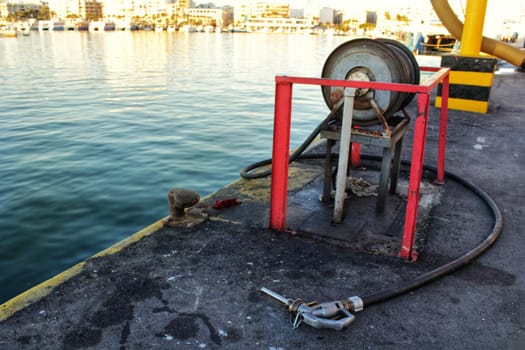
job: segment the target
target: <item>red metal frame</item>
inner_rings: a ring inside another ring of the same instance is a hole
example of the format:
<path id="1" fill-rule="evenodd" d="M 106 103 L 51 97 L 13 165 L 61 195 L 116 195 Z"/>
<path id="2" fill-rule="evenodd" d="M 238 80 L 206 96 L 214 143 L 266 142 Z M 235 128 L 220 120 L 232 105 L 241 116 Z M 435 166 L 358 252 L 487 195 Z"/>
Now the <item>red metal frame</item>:
<path id="1" fill-rule="evenodd" d="M 276 76 L 276 86 L 273 147 L 270 211 L 270 228 L 285 232 L 288 182 L 288 171 L 293 84 L 332 86 L 354 88 L 362 88 L 413 93 L 417 94 L 418 109 L 415 122 L 407 206 L 402 244 L 399 256 L 405 259 L 415 259 L 416 257 L 413 247 L 421 178 L 423 170 L 424 153 L 431 91 L 442 82 L 442 105 L 440 115 L 440 124 L 436 183 L 444 184 L 444 172 L 446 137 L 446 133 L 448 113 L 449 68 L 420 67 L 421 71 L 435 72 L 431 76 L 425 79 L 418 85 L 393 83 L 327 79 L 283 76 Z"/>

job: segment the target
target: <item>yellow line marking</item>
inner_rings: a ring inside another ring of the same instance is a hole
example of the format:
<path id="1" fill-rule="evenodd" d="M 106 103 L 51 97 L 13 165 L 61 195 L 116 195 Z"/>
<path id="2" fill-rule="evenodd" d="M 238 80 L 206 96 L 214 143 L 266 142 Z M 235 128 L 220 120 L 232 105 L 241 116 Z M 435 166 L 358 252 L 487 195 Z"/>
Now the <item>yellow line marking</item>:
<path id="1" fill-rule="evenodd" d="M 84 260 L 65 271 L 47 280 L 24 292 L 9 300 L 0 306 L 0 322 L 11 316 L 16 312 L 39 300 L 47 295 L 57 286 L 63 283 L 71 278 L 81 272 L 85 264 Z"/>
<path id="2" fill-rule="evenodd" d="M 1 305 L 0 306 L 0 321 L 5 320 L 20 310 L 38 301 L 52 292 L 53 289 L 82 272 L 82 271 L 88 259 L 78 263 L 70 268 L 14 297 Z M 91 257 L 100 257 L 114 254 L 120 251 L 124 248 L 138 241 L 144 237 L 148 236 L 162 227 L 164 219 L 161 219 L 121 241 Z"/>

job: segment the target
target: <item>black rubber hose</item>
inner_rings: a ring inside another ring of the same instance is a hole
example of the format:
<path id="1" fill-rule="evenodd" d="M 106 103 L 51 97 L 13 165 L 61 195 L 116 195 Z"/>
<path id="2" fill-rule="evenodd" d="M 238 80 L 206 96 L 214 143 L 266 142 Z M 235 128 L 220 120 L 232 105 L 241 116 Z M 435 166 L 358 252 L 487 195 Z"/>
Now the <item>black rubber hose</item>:
<path id="1" fill-rule="evenodd" d="M 327 123 L 334 118 L 336 114 L 342 107 L 342 103 L 339 103 L 315 129 L 311 133 L 299 147 L 290 155 L 289 160 L 289 164 L 299 158 L 309 145 L 310 145 L 320 132 L 321 128 Z M 249 173 L 253 170 L 263 166 L 272 164 L 272 159 L 267 159 L 249 165 L 240 171 L 240 176 L 245 179 L 255 179 L 265 177 L 271 174 L 272 171 L 271 168 L 257 173 Z"/>
<path id="2" fill-rule="evenodd" d="M 470 190 L 484 201 L 487 206 L 491 211 L 494 219 L 494 225 L 492 231 L 483 242 L 462 256 L 450 262 L 420 276 L 412 281 L 372 294 L 361 297 L 363 303 L 363 307 L 365 307 L 391 299 L 420 287 L 454 271 L 467 264 L 487 250 L 498 238 L 502 232 L 503 224 L 501 212 L 494 201 L 480 188 L 471 182 L 459 176 L 449 172 L 445 172 L 445 176 L 454 180 Z M 303 143 L 292 154 L 289 159 L 289 163 L 299 158 L 324 158 L 325 154 L 312 154 L 302 155 L 302 154 L 319 133 L 322 126 L 333 118 L 339 107 L 335 108 L 313 131 Z M 272 164 L 272 159 L 267 159 L 250 165 L 241 170 L 241 177 L 248 179 L 253 179 L 268 176 L 271 172 L 271 168 L 259 173 L 248 173 L 261 166 Z M 361 159 L 381 161 L 382 157 L 373 155 L 366 155 L 362 154 Z M 428 165 L 422 165 L 425 170 L 437 173 L 436 168 Z M 403 165 L 411 166 L 411 162 L 406 161 L 402 161 Z"/>
<path id="3" fill-rule="evenodd" d="M 476 195 L 483 200 L 492 213 L 494 220 L 494 224 L 490 234 L 478 245 L 463 255 L 448 263 L 428 272 L 413 280 L 384 290 L 376 293 L 367 295 L 361 298 L 363 302 L 363 307 L 367 307 L 393 298 L 418 288 L 446 275 L 451 273 L 469 263 L 487 250 L 500 237 L 503 227 L 503 222 L 501 213 L 494 200 L 487 195 L 483 190 L 468 180 L 449 172 L 445 171 L 445 176 L 459 183 L 470 190 Z M 309 154 L 301 156 L 299 152 L 295 158 L 301 157 L 302 159 L 313 158 L 324 158 L 325 154 Z M 381 161 L 382 157 L 374 155 L 368 155 L 362 154 L 360 158 L 368 160 Z M 423 169 L 436 173 L 436 168 L 428 165 L 423 165 Z M 252 164 L 252 169 L 256 168 L 255 164 L 267 164 L 271 163 L 271 159 Z M 403 160 L 402 165 L 410 166 L 411 162 Z"/>
<path id="4" fill-rule="evenodd" d="M 500 236 L 503 228 L 503 222 L 501 213 L 495 202 L 480 188 L 471 182 L 459 176 L 449 172 L 445 172 L 445 176 L 459 183 L 470 190 L 483 200 L 492 213 L 494 220 L 494 224 L 491 233 L 487 236 L 485 240 L 462 256 L 423 275 L 409 282 L 372 294 L 362 297 L 364 307 L 379 303 L 413 290 L 452 272 L 469 263 L 474 259 L 486 251 Z M 379 160 L 382 157 L 366 155 L 362 155 L 362 159 Z M 436 173 L 438 172 L 435 167 L 424 165 L 424 169 Z M 411 163 L 407 161 L 402 161 L 403 164 L 410 166 Z"/>

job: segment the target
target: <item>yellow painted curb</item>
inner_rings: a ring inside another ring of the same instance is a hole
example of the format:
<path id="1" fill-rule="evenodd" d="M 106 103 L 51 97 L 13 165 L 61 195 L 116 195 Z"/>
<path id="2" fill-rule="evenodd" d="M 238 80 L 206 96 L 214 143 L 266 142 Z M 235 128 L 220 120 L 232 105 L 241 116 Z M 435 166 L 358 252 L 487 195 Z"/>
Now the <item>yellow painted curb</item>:
<path id="1" fill-rule="evenodd" d="M 38 301 L 52 292 L 53 289 L 82 272 L 88 258 L 57 275 L 35 286 L 0 305 L 0 322 L 8 318 L 18 311 Z M 162 227 L 164 219 L 161 219 L 121 241 L 91 257 L 98 257 L 115 254 L 127 246 L 138 241 L 144 237 L 148 236 Z"/>
<path id="2" fill-rule="evenodd" d="M 164 222 L 167 216 L 150 225 L 130 236 L 118 242 L 106 249 L 77 264 L 57 275 L 31 288 L 0 305 L 0 322 L 10 317 L 18 311 L 38 301 L 52 292 L 53 289 L 62 284 L 71 278 L 81 273 L 87 261 L 92 258 L 111 255 L 155 232 L 163 227 Z M 269 201 L 269 196 L 270 178 L 262 180 L 263 186 L 261 187 L 261 182 L 251 182 L 241 179 L 235 180 L 222 189 L 234 188 L 244 195 L 252 200 L 261 201 Z M 289 183 L 289 190 L 300 187 L 313 180 L 313 173 L 304 169 L 299 169 L 294 167 L 290 167 L 290 171 L 291 179 Z M 212 193 L 200 200 L 204 202 L 215 194 Z M 257 190 L 257 185 L 262 188 Z M 218 216 L 215 220 L 221 220 Z M 240 185 L 241 189 L 235 188 Z"/>
<path id="3" fill-rule="evenodd" d="M 127 238 L 100 252 L 92 257 L 98 257 L 115 254 L 124 248 L 134 243 L 158 230 L 163 227 L 164 220 L 164 218 L 154 223 L 139 231 Z"/>
<path id="4" fill-rule="evenodd" d="M 0 306 L 0 322 L 8 318 L 18 311 L 36 302 L 47 295 L 56 287 L 81 272 L 85 264 L 84 260 L 65 271 L 39 284 L 9 300 Z"/>

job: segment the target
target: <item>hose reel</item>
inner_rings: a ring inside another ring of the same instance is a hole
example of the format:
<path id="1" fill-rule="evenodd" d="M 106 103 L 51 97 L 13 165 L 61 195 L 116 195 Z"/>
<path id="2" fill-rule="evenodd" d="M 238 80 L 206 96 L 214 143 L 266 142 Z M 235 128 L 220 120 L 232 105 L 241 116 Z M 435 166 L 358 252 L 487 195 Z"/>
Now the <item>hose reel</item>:
<path id="1" fill-rule="evenodd" d="M 322 78 L 344 80 L 344 79 L 355 80 L 415 84 L 419 84 L 420 78 L 419 66 L 411 51 L 402 44 L 394 40 L 388 39 L 370 39 L 362 38 L 349 41 L 342 44 L 331 53 L 325 62 L 322 72 Z M 372 126 L 382 123 L 378 116 L 377 109 L 387 119 L 410 103 L 415 94 L 411 93 L 402 93 L 384 90 L 360 89 L 359 94 L 354 100 L 353 124 L 359 126 Z M 328 115 L 312 132 L 308 137 L 290 156 L 289 161 L 291 162 L 299 158 L 320 132 L 333 120 L 342 120 L 342 108 L 333 108 L 339 103 L 331 98 L 333 94 L 339 92 L 342 97 L 343 91 L 329 86 L 322 86 L 322 92 L 325 102 L 331 111 Z M 246 179 L 255 179 L 271 175 L 271 169 L 255 172 L 254 170 L 272 163 L 271 158 L 248 165 L 240 171 L 240 176 Z"/>
<path id="2" fill-rule="evenodd" d="M 420 79 L 419 66 L 412 52 L 401 43 L 390 39 L 375 39 L 360 38 L 343 43 L 332 52 L 325 62 L 322 72 L 322 78 L 344 80 L 374 81 L 392 83 L 419 84 Z M 384 90 L 360 89 L 354 101 L 353 123 L 358 126 L 368 126 L 380 123 L 377 111 L 374 107 L 378 106 L 386 120 L 410 103 L 414 96 L 414 93 L 402 93 Z M 333 109 L 342 94 L 341 89 L 327 86 L 323 86 L 322 91 L 325 102 L 329 108 Z"/>

